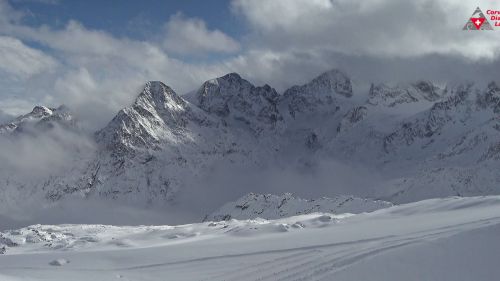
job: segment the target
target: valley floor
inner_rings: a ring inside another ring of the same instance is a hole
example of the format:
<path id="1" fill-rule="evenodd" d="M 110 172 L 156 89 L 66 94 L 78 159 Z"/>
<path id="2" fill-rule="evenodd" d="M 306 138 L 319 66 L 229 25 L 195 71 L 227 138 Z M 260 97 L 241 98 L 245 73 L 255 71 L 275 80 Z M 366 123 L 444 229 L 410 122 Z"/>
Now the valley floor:
<path id="1" fill-rule="evenodd" d="M 217 280 L 416 280 L 498 280 L 500 275 L 498 263 L 500 259 L 500 196 L 482 197 L 434 199 L 417 202 L 357 215 L 344 215 L 316 214 L 296 216 L 278 220 L 257 220 L 213 222 L 176 226 L 156 226 L 122 227 L 99 225 L 36 225 L 18 230 L 0 232 L 0 244 L 11 245 L 0 258 L 0 281 L 21 280 Z"/>

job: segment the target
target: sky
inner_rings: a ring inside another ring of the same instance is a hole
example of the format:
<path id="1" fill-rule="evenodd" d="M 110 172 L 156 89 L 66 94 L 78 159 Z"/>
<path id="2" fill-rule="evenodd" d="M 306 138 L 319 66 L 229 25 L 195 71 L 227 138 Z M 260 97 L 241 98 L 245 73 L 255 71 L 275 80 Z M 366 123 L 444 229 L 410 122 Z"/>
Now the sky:
<path id="1" fill-rule="evenodd" d="M 56 107 L 61 104 L 69 106 L 90 129 L 98 129 L 107 123 L 117 111 L 131 103 L 147 80 L 162 80 L 181 95 L 197 89 L 205 81 L 234 71 L 257 85 L 269 84 L 281 92 L 292 85 L 304 83 L 325 71 L 336 68 L 346 72 L 357 83 L 402 83 L 424 79 L 442 83 L 460 81 L 474 81 L 481 83 L 498 79 L 500 64 L 500 27 L 493 31 L 462 31 L 462 28 L 477 6 L 484 10 L 500 8 L 500 2 L 492 0 L 463 1 L 455 0 L 273 0 L 183 1 L 149 0 L 136 1 L 118 0 L 97 1 L 49 0 L 0 0 L 0 121 L 29 111 L 38 104 Z"/>

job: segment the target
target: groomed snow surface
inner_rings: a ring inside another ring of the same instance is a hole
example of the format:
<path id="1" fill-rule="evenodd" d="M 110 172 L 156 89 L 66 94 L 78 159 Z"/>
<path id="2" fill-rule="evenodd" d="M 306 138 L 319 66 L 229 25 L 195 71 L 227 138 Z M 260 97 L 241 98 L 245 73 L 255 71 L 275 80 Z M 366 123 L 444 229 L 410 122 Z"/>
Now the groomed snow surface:
<path id="1" fill-rule="evenodd" d="M 402 280 L 475 280 L 499 280 L 500 270 L 498 263 L 500 259 L 500 196 L 495 196 L 482 197 L 433 199 L 382 209 L 371 213 L 335 215 L 323 213 L 316 213 L 273 220 L 235 220 L 175 226 L 155 226 L 123 227 L 100 225 L 36 225 L 17 230 L 1 232 L 0 242 L 5 248 L 5 254 L 0 255 L 0 281 L 35 280 L 205 280 Z"/>

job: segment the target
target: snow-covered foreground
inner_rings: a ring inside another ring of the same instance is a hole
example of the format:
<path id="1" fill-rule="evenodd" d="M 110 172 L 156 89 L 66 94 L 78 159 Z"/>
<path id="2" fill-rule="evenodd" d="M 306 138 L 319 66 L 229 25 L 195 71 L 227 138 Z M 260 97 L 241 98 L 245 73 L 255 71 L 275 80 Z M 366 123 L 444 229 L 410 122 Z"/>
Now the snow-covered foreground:
<path id="1" fill-rule="evenodd" d="M 1 233 L 0 244 L 8 245 L 5 255 L 0 255 L 0 280 L 218 280 L 476 280 L 498 280 L 500 273 L 498 262 L 500 258 L 500 196 L 485 197 L 432 199 L 357 215 L 346 215 L 310 214 L 269 221 L 259 220 L 214 222 L 176 226 L 119 227 L 99 225 L 69 225 L 49 226 L 39 225 Z"/>

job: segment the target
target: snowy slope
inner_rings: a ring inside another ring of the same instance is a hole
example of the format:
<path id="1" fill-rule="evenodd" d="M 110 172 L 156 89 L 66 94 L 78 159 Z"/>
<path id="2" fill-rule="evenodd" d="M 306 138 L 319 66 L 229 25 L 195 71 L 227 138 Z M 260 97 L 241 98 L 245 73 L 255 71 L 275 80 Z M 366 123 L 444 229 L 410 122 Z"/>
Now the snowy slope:
<path id="1" fill-rule="evenodd" d="M 0 256 L 0 279 L 5 280 L 83 280 L 170 280 L 368 280 L 496 280 L 500 274 L 497 262 L 500 257 L 500 247 L 497 242 L 500 229 L 500 196 L 483 197 L 434 199 L 383 209 L 374 212 L 355 215 L 335 215 L 318 213 L 273 220 L 258 220 L 215 222 L 173 226 L 118 227 L 102 225 L 36 225 L 21 229 L 2 232 L 0 243 L 6 245 L 6 253 Z"/>
<path id="2" fill-rule="evenodd" d="M 5 134 L 21 133 L 23 132 L 37 129 L 41 131 L 44 131 L 57 125 L 61 126 L 70 127 L 77 125 L 74 118 L 67 107 L 63 106 L 56 108 L 50 108 L 43 106 L 35 106 L 31 112 L 20 116 L 9 122 L 4 124 L 0 124 L 0 135 Z"/>
<path id="3" fill-rule="evenodd" d="M 407 202 L 412 201 L 416 198 L 423 198 L 424 194 L 469 196 L 484 194 L 497 194 L 499 178 L 493 167 L 497 165 L 498 157 L 498 140 L 500 136 L 498 112 L 496 108 L 500 91 L 493 82 L 485 89 L 478 89 L 471 84 L 461 85 L 449 88 L 449 96 L 438 102 L 434 103 L 430 109 L 421 112 L 402 122 L 398 129 L 384 137 L 383 144 L 386 155 L 391 156 L 394 164 L 403 158 L 405 162 L 412 162 L 415 168 L 413 174 L 405 177 L 405 182 L 397 193 L 393 194 L 389 200 L 399 202 Z"/>
<path id="4" fill-rule="evenodd" d="M 263 143 L 255 136 L 254 131 L 261 122 L 268 123 L 258 118 L 252 123 L 255 127 L 250 128 L 228 125 L 229 120 L 220 117 L 217 112 L 211 113 L 211 107 L 199 107 L 182 98 L 169 87 L 158 81 L 148 82 L 132 105 L 120 111 L 108 125 L 96 133 L 96 141 L 99 146 L 98 168 L 91 169 L 86 173 L 95 175 L 96 181 L 92 191 L 93 195 L 115 198 L 126 197 L 131 200 L 152 202 L 157 201 L 174 200 L 177 193 L 188 185 L 187 179 L 194 181 L 217 163 L 221 162 L 252 166 L 259 161 L 261 155 L 269 154 L 268 149 L 257 149 Z M 234 74 L 219 79 L 223 85 L 224 79 L 229 79 L 227 87 L 235 87 L 235 83 L 250 87 L 247 92 L 240 93 L 239 99 L 253 99 L 262 92 Z M 200 89 L 199 95 L 203 95 L 208 90 L 206 85 Z M 262 146 L 272 150 L 274 145 Z M 220 101 L 216 99 L 211 103 L 215 104 Z M 238 119 L 239 114 L 231 113 Z M 228 92 L 233 95 L 239 92 Z M 222 100 L 223 104 L 230 101 Z"/>
<path id="5" fill-rule="evenodd" d="M 359 198 L 351 196 L 338 196 L 334 198 L 321 198 L 308 200 L 295 197 L 290 193 L 286 193 L 282 195 L 260 194 L 250 193 L 233 202 L 227 203 L 211 214 L 204 220 L 211 220 L 216 221 L 234 219 L 252 219 L 257 218 L 270 219 L 274 219 L 318 212 L 338 214 L 349 213 L 358 214 L 356 213 L 371 212 L 383 208 L 393 206 L 389 202 Z"/>

